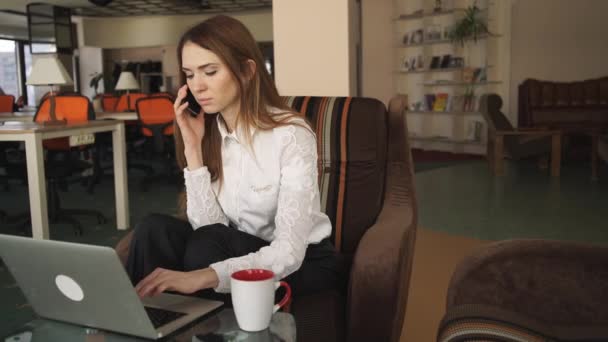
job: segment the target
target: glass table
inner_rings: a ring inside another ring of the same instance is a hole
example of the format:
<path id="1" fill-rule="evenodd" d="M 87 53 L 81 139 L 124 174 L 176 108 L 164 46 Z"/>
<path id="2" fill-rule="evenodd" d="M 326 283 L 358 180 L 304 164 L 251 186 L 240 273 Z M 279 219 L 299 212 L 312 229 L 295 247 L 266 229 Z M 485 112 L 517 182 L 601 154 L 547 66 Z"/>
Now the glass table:
<path id="1" fill-rule="evenodd" d="M 242 341 L 269 342 L 291 342 L 296 341 L 296 326 L 294 318 L 291 314 L 283 312 L 277 312 L 273 317 L 269 328 L 259 332 L 246 332 L 239 329 L 233 310 L 225 308 L 218 312 L 200 320 L 160 340 L 161 341 L 216 342 L 238 342 Z M 14 333 L 4 338 L 3 342 L 21 342 L 54 341 L 113 342 L 144 341 L 144 339 L 60 322 L 42 319 L 37 319 L 30 322 Z"/>

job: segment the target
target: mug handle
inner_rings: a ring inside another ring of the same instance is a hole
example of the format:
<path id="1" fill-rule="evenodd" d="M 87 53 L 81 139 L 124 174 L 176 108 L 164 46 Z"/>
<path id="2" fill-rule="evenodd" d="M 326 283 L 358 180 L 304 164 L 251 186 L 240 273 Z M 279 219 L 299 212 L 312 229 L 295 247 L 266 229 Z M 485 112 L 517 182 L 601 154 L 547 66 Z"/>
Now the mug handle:
<path id="1" fill-rule="evenodd" d="M 280 308 L 287 304 L 291 296 L 291 289 L 288 283 L 284 281 L 280 281 L 275 283 L 275 290 L 282 286 L 286 288 L 286 293 L 285 295 L 278 304 L 274 305 L 273 310 L 273 314 L 277 312 Z"/>

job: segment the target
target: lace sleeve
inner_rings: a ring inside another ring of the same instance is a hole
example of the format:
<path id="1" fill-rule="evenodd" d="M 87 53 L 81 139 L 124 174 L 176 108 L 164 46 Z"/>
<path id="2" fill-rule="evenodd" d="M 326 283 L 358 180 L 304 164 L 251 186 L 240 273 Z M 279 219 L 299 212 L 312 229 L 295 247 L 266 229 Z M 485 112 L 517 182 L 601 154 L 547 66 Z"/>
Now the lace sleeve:
<path id="1" fill-rule="evenodd" d="M 211 176 L 206 166 L 193 171 L 189 171 L 185 167 L 184 174 L 186 190 L 187 209 L 186 211 L 188 219 L 193 229 L 197 229 L 203 226 L 216 223 L 228 224 L 228 220 L 217 200 L 216 196 L 211 187 Z"/>
<path id="2" fill-rule="evenodd" d="M 319 191 L 317 185 L 317 157 L 315 136 L 309 129 L 295 125 L 291 125 L 275 129 L 275 138 L 279 144 L 280 172 L 280 179 L 277 212 L 274 220 L 275 224 L 274 238 L 270 245 L 262 248 L 258 252 L 235 258 L 228 259 L 211 265 L 218 275 L 219 279 L 219 284 L 215 291 L 220 292 L 230 292 L 230 275 L 237 270 L 252 268 L 262 268 L 272 270 L 275 274 L 276 279 L 281 279 L 298 270 L 303 261 L 308 243 L 308 238 L 312 229 L 314 210 L 319 211 Z"/>

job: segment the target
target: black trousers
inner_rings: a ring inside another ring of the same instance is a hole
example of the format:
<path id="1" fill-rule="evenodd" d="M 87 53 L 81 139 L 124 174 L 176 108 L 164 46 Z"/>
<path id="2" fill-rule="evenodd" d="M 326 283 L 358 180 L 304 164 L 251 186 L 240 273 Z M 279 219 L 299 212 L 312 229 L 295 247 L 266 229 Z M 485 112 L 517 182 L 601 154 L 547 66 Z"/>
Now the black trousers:
<path id="1" fill-rule="evenodd" d="M 127 264 L 127 271 L 134 285 L 158 267 L 179 271 L 190 271 L 205 268 L 213 263 L 255 252 L 270 243 L 258 237 L 221 224 L 208 225 L 194 231 L 189 223 L 171 216 L 159 214 L 152 214 L 147 216 L 137 225 L 131 242 Z M 328 238 L 316 244 L 308 245 L 304 261 L 299 269 L 284 279 L 290 284 L 293 297 L 334 289 L 340 291 L 346 287 L 346 269 L 343 259 L 335 250 Z M 196 296 L 223 301 L 230 305 L 230 295 L 217 293 L 212 288 L 197 292 Z"/>

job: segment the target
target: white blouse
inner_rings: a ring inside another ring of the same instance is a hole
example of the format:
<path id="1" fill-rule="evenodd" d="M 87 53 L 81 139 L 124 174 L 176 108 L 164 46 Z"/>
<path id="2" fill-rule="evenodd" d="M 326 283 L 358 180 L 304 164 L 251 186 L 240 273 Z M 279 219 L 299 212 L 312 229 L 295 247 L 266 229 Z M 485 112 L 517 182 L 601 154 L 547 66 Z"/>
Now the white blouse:
<path id="1" fill-rule="evenodd" d="M 242 131 L 228 133 L 218 115 L 218 125 L 222 140 L 221 150 L 223 166 L 223 180 L 220 192 L 217 180 L 211 184 L 209 170 L 205 167 L 190 171 L 184 168 L 184 173 L 187 196 L 187 216 L 193 229 L 216 223 L 235 226 L 241 231 L 260 237 L 271 244 L 254 253 L 229 259 L 209 265 L 217 272 L 220 281 L 215 292 L 230 292 L 230 277 L 233 272 L 243 269 L 260 268 L 273 270 L 277 280 L 284 278 L 297 270 L 302 264 L 308 244 L 317 243 L 330 235 L 332 227 L 329 218 L 320 209 L 320 199 L 318 185 L 316 138 L 309 129 L 293 124 L 266 131 L 259 130 L 252 132 L 252 147 L 248 147 Z"/>

